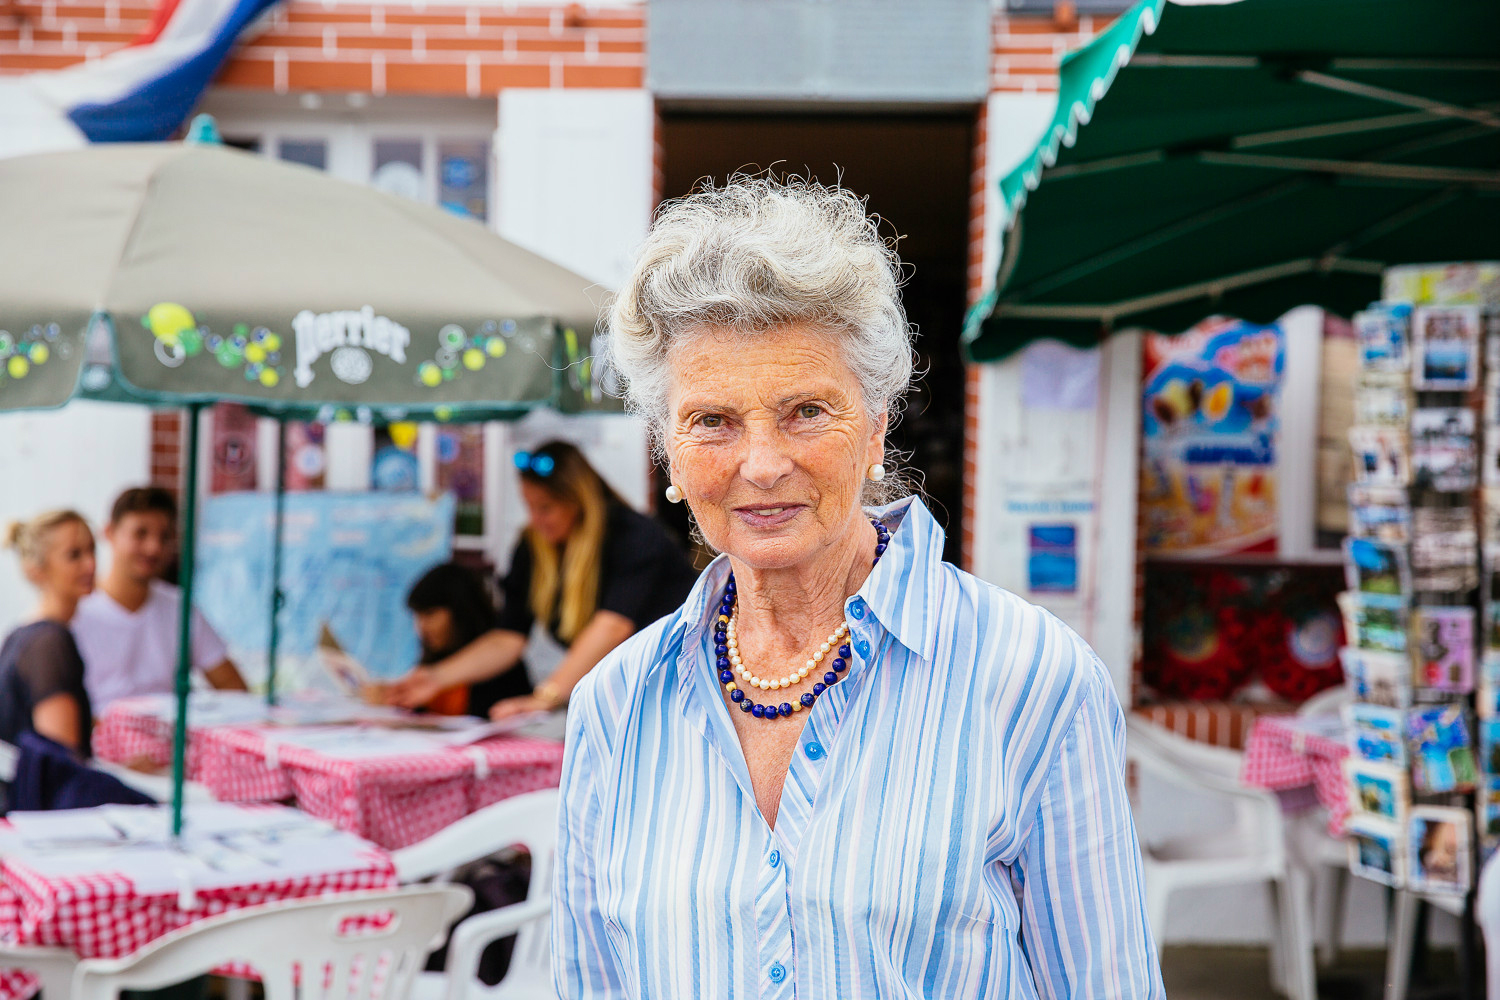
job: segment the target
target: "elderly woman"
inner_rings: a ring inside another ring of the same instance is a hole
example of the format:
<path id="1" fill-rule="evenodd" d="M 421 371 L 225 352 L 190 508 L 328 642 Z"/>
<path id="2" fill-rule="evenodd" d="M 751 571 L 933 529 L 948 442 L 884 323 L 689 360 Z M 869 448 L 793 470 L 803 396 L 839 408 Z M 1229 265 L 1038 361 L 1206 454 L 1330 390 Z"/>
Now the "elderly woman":
<path id="1" fill-rule="evenodd" d="M 570 712 L 558 851 L 554 945 L 556 987 L 563 997 L 1161 997 L 1163 990 L 1143 902 L 1141 859 L 1123 782 L 1124 720 L 1107 672 L 1086 645 L 1054 617 L 941 561 L 943 534 L 918 498 L 865 509 L 890 491 L 883 439 L 912 372 L 910 333 L 898 296 L 899 263 L 853 194 L 813 183 L 744 179 L 676 202 L 660 215 L 611 313 L 611 353 L 633 404 L 652 424 L 670 466 L 669 501 L 686 501 L 703 536 L 719 553 L 681 608 L 621 645 L 576 687 Z"/>

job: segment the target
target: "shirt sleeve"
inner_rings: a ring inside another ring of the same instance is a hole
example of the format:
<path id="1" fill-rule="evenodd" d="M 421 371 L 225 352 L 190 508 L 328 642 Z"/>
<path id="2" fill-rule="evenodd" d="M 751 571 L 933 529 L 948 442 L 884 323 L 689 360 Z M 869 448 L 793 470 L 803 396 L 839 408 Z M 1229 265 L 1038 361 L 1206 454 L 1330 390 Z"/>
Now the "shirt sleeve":
<path id="1" fill-rule="evenodd" d="M 198 608 L 194 606 L 192 614 L 192 655 L 194 668 L 200 671 L 204 671 L 214 668 L 228 659 L 228 648 L 222 639 Z"/>
<path id="2" fill-rule="evenodd" d="M 530 606 L 530 592 L 532 569 L 532 561 L 529 547 L 524 537 L 513 550 L 510 568 L 501 581 L 500 589 L 503 604 L 496 618 L 496 627 L 526 635 L 530 634 L 535 618 Z"/>
<path id="3" fill-rule="evenodd" d="M 602 819 L 592 755 L 581 722 L 581 714 L 576 708 L 569 720 L 561 792 L 553 901 L 552 944 L 554 988 L 561 1000 L 613 1000 L 627 996 L 600 908 L 596 883 L 597 845 Z"/>
<path id="4" fill-rule="evenodd" d="M 84 665 L 72 636 L 65 628 L 49 628 L 39 631 L 19 654 L 17 665 L 18 674 L 26 684 L 32 704 L 36 705 L 57 694 L 66 694 L 77 698 L 83 687 Z"/>
<path id="5" fill-rule="evenodd" d="M 1125 725 L 1120 705 L 1102 672 L 1097 670 L 1046 777 L 1031 833 L 1011 875 L 1021 891 L 1022 941 L 1041 998 L 1127 997 L 1158 1000 L 1165 997 L 1158 961 L 1146 913 L 1140 849 L 1124 781 Z"/>

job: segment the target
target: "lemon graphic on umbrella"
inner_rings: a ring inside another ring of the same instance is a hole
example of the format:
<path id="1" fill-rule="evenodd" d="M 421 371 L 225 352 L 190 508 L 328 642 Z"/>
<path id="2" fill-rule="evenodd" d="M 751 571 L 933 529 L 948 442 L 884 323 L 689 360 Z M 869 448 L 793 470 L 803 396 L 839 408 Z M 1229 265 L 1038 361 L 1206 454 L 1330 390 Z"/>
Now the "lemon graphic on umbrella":
<path id="1" fill-rule="evenodd" d="M 152 333 L 155 339 L 154 349 L 158 360 L 168 367 L 178 367 L 188 356 L 198 353 L 202 346 L 202 337 L 192 313 L 185 307 L 177 303 L 161 302 L 152 306 L 141 320 L 143 326 Z"/>

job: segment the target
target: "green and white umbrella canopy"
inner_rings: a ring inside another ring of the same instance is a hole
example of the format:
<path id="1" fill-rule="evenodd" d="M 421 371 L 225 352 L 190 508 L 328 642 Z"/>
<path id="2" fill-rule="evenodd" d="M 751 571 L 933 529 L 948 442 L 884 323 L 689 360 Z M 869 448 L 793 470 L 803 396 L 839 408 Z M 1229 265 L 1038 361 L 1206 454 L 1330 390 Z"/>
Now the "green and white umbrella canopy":
<path id="1" fill-rule="evenodd" d="M 0 410 L 58 406 L 75 396 L 165 405 L 238 400 L 268 414 L 309 419 L 359 418 L 372 421 L 505 418 L 546 403 L 573 410 L 609 406 L 588 364 L 600 291 L 583 278 L 498 237 L 476 222 L 311 170 L 210 144 L 98 145 L 75 151 L 0 160 L 0 216 L 10 237 L 0 249 Z"/>
<path id="2" fill-rule="evenodd" d="M 0 398 L 0 411 L 61 406 L 74 397 L 199 408 L 218 401 L 238 401 L 277 418 L 366 421 L 503 419 L 545 404 L 573 412 L 618 409 L 592 359 L 597 297 L 587 280 L 500 238 L 475 222 L 310 170 L 210 144 L 100 144 L 80 150 L 0 160 Z M 197 419 L 188 420 L 173 777 L 173 833 L 181 832 L 196 511 Z M 280 474 L 278 504 L 268 697 L 274 697 L 276 609 L 280 607 Z"/>
<path id="3" fill-rule="evenodd" d="M 1490 0 L 1254 0 L 1209 4 L 1142 0 L 1088 45 L 1063 59 L 1055 118 L 1036 148 L 999 183 L 1006 226 L 995 289 L 969 315 L 964 340 L 973 360 L 998 360 L 1039 336 L 1090 344 L 1112 329 L 1134 326 L 1176 331 L 1214 312 L 1266 323 L 1297 304 L 1310 303 L 1348 314 L 1380 296 L 1380 271 L 1394 264 L 1493 258 L 1500 254 L 1500 4 Z"/>

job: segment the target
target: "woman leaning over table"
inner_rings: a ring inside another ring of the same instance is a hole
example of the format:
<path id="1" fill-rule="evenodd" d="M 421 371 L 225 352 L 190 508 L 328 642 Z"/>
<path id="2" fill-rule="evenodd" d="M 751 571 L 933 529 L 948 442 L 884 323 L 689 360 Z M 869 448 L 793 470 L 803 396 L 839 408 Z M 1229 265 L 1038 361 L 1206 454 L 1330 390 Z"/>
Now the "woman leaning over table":
<path id="1" fill-rule="evenodd" d="M 409 709 L 428 704 L 442 692 L 470 684 L 470 712 L 486 711 L 496 720 L 524 712 L 557 709 L 566 704 L 577 681 L 626 638 L 676 608 L 692 586 L 696 573 L 666 531 L 655 520 L 628 507 L 572 443 L 553 441 L 515 457 L 529 519 L 501 585 L 503 605 L 494 627 L 454 652 L 418 669 L 394 684 L 388 699 Z M 533 690 L 523 660 L 534 624 L 540 622 L 567 651 L 551 675 Z"/>
<path id="2" fill-rule="evenodd" d="M 1162 984 L 1144 909 L 1140 853 L 1122 778 L 1125 724 L 1108 674 L 1086 644 L 1052 616 L 941 561 L 943 533 L 917 497 L 866 508 L 891 493 L 883 444 L 892 414 L 912 377 L 911 334 L 898 296 L 899 263 L 854 195 L 834 186 L 743 178 L 674 203 L 661 213 L 611 311 L 611 351 L 634 407 L 650 421 L 670 466 L 669 500 L 686 500 L 705 539 L 721 553 L 679 610 L 623 644 L 576 687 L 570 710 L 555 891 L 554 980 L 562 997 L 1162 997 Z"/>
<path id="3" fill-rule="evenodd" d="M 84 685 L 84 665 L 69 626 L 80 600 L 93 591 L 95 579 L 95 540 L 84 518 L 72 510 L 56 510 L 10 526 L 3 537 L 6 546 L 17 551 L 23 571 L 38 592 L 38 602 L 31 619 L 11 632 L 0 646 L 0 739 L 13 743 L 22 732 L 34 732 L 55 741 L 83 757 L 90 757 L 92 718 L 89 698 Z"/>

